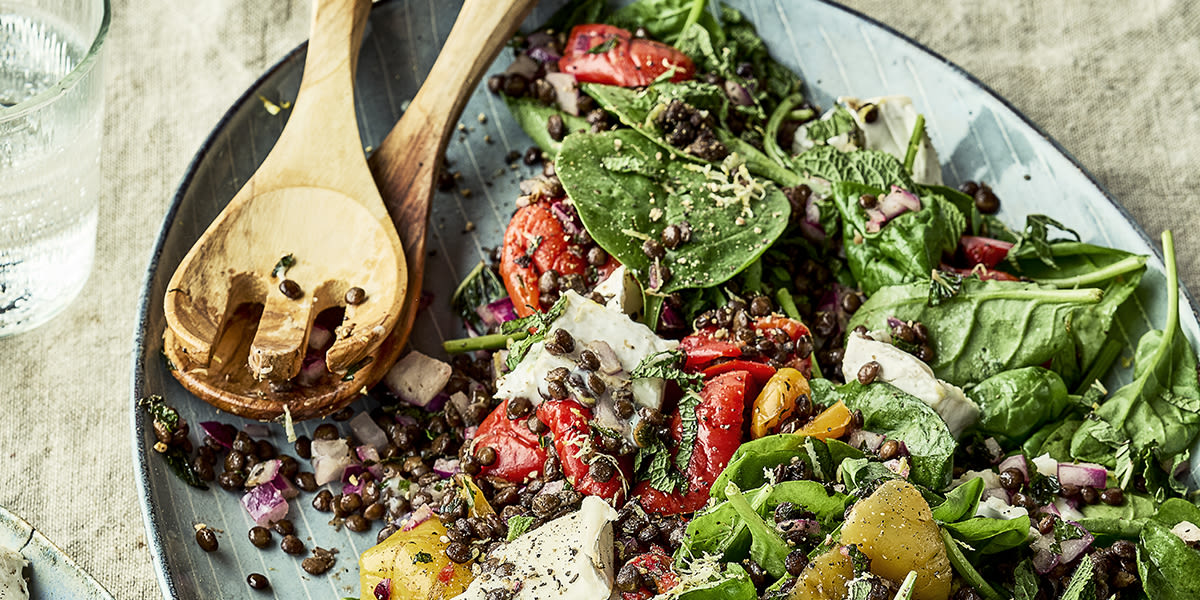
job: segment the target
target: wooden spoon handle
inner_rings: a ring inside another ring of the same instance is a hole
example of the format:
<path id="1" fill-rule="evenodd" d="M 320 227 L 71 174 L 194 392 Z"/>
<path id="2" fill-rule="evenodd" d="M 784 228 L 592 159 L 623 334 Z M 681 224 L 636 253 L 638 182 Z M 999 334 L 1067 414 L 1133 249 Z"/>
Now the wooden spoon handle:
<path id="1" fill-rule="evenodd" d="M 277 181 L 287 187 L 308 186 L 343 191 L 355 191 L 374 186 L 365 169 L 353 168 L 330 170 L 329 165 L 349 166 L 365 159 L 357 125 L 353 85 L 358 53 L 372 0 L 313 0 L 312 24 L 300 88 L 286 126 L 260 170 L 276 176 L 255 181 L 259 193 L 272 189 Z M 372 204 L 356 194 L 347 194 L 366 205 Z"/>

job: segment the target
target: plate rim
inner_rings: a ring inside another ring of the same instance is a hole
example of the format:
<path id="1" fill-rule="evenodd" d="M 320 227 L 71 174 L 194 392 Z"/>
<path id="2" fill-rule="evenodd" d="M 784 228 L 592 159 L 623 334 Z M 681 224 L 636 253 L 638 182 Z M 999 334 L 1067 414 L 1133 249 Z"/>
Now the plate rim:
<path id="1" fill-rule="evenodd" d="M 285 54 L 255 79 L 234 101 L 214 125 L 189 162 L 179 180 L 153 245 L 142 282 L 136 322 L 131 383 L 131 434 L 136 487 L 152 560 L 159 586 L 166 598 L 178 598 L 175 581 L 170 575 L 162 539 L 163 531 L 150 504 L 150 470 L 148 460 L 150 453 L 142 451 L 141 433 L 145 423 L 144 413 L 138 408 L 139 394 L 146 384 L 144 356 L 146 349 L 148 317 L 152 299 L 150 294 L 155 274 L 170 230 L 202 161 L 206 159 L 220 136 L 239 110 L 249 101 L 255 99 L 260 86 L 280 70 L 306 53 L 308 42 L 307 38 Z M 1065 158 L 1100 194 L 1132 228 L 1134 232 L 1150 249 L 1152 257 L 1164 262 L 1162 251 L 1143 226 L 1081 162 L 1055 138 L 1007 99 L 963 67 L 910 36 L 871 16 L 832 0 L 809 0 L 831 7 L 897 38 L 942 64 L 996 101 Z M 1196 302 L 1184 282 L 1179 280 L 1179 289 L 1190 313 L 1197 315 Z M 403 0 L 377 0 L 372 7 L 373 11 Z"/>
<path id="2" fill-rule="evenodd" d="M 95 597 L 104 600 L 113 600 L 112 594 L 94 577 L 79 565 L 72 557 L 23 517 L 0 504 L 0 521 L 8 521 L 16 524 L 23 530 L 29 530 L 29 536 L 20 548 L 11 548 L 15 551 L 21 553 L 32 565 L 33 561 L 25 553 L 26 549 L 32 546 L 44 548 L 57 555 L 62 562 L 73 572 L 78 575 L 83 583 L 94 588 L 93 591 L 99 594 Z"/>

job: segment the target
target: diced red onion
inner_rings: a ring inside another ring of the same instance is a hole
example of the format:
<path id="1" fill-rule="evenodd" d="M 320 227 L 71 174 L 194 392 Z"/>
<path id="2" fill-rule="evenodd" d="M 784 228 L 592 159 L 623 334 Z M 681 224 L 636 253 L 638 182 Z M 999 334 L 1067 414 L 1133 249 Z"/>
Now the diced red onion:
<path id="1" fill-rule="evenodd" d="M 532 81 L 536 76 L 539 69 L 539 64 L 532 58 L 523 53 L 517 55 L 516 59 L 506 68 L 505 75 L 519 74 L 528 81 Z"/>
<path id="2" fill-rule="evenodd" d="M 921 201 L 917 196 L 908 191 L 893 185 L 890 192 L 879 201 L 878 208 L 889 221 L 894 218 L 907 212 L 916 212 L 921 210 Z"/>
<path id="3" fill-rule="evenodd" d="M 593 351 L 598 357 L 600 364 L 600 372 L 609 375 L 615 375 L 622 372 L 623 368 L 619 358 L 615 353 L 610 344 L 603 340 L 595 340 L 587 343 L 587 348 Z"/>
<path id="4" fill-rule="evenodd" d="M 872 452 L 877 451 L 878 449 L 886 439 L 884 435 L 869 431 L 856 429 L 851 434 L 849 438 L 849 444 L 854 447 Z"/>
<path id="5" fill-rule="evenodd" d="M 377 425 L 375 421 L 368 412 L 360 412 L 351 419 L 348 424 L 356 439 L 362 444 L 373 447 L 376 451 L 380 451 L 387 446 L 388 440 L 386 433 Z"/>
<path id="6" fill-rule="evenodd" d="M 318 486 L 340 479 L 346 468 L 353 462 L 349 452 L 349 448 L 344 438 L 334 440 L 315 440 L 311 443 L 312 457 L 315 479 Z"/>
<path id="7" fill-rule="evenodd" d="M 564 200 L 554 201 L 550 206 L 551 211 L 563 227 L 566 234 L 574 235 L 585 229 L 576 209 L 572 204 Z"/>
<path id="8" fill-rule="evenodd" d="M 510 297 L 506 297 L 475 308 L 476 312 L 480 317 L 484 324 L 491 328 L 499 327 L 503 323 L 517 318 L 514 306 Z"/>
<path id="9" fill-rule="evenodd" d="M 884 466 L 897 475 L 901 477 L 906 478 L 910 475 L 911 468 L 908 461 L 902 458 L 898 459 L 893 459 L 883 462 Z"/>
<path id="10" fill-rule="evenodd" d="M 1024 481 L 1030 481 L 1027 462 L 1024 454 L 1017 454 L 1004 459 L 998 466 L 996 471 L 1003 472 L 1011 468 L 1016 469 L 1021 472 Z"/>
<path id="11" fill-rule="evenodd" d="M 801 233 L 810 240 L 816 242 L 822 242 L 826 239 L 826 234 L 820 222 L 820 210 L 816 203 L 816 200 L 811 193 L 806 201 L 804 217 L 800 223 Z"/>
<path id="12" fill-rule="evenodd" d="M 543 46 L 539 46 L 530 49 L 527 54 L 536 61 L 543 64 L 556 63 L 562 56 Z M 557 73 L 547 73 L 546 79 L 549 80 L 549 75 L 559 74 Z"/>
<path id="13" fill-rule="evenodd" d="M 250 488 L 255 487 L 268 482 L 275 478 L 279 472 L 282 460 L 278 459 L 272 459 L 255 464 L 251 470 L 245 481 L 245 487 Z"/>
<path id="14" fill-rule="evenodd" d="M 1059 543 L 1062 551 L 1062 562 L 1066 563 L 1070 563 L 1074 561 L 1084 554 L 1091 546 L 1094 540 L 1094 536 L 1079 524 L 1073 521 L 1064 521 L 1075 527 L 1082 535 L 1082 537 L 1067 540 L 1063 540 Z"/>
<path id="15" fill-rule="evenodd" d="M 659 323 L 665 329 L 681 329 L 686 327 L 687 323 L 676 307 L 668 303 L 664 303 L 660 314 Z"/>
<path id="16" fill-rule="evenodd" d="M 348 495 L 354 493 L 362 493 L 368 480 L 363 476 L 368 473 L 367 469 L 361 464 L 351 464 L 346 467 L 341 477 L 342 486 L 342 495 Z"/>
<path id="17" fill-rule="evenodd" d="M 1107 484 L 1107 468 L 1093 463 L 1058 463 L 1057 468 L 1057 476 L 1061 485 L 1072 485 L 1080 487 L 1105 488 Z"/>
<path id="18" fill-rule="evenodd" d="M 253 438 L 263 438 L 270 437 L 272 432 L 270 426 L 264 423 L 248 423 L 243 426 L 242 430 L 248 435 Z"/>
<path id="19" fill-rule="evenodd" d="M 418 421 L 410 415 L 402 414 L 396 414 L 395 417 L 396 422 L 402 425 L 409 426 L 418 425 Z"/>
<path id="20" fill-rule="evenodd" d="M 439 457 L 434 462 L 432 466 L 432 471 L 444 478 L 448 478 L 461 473 L 460 463 L 459 459 L 447 459 L 443 457 Z"/>
<path id="21" fill-rule="evenodd" d="M 325 375 L 328 372 L 323 355 L 316 354 L 316 359 L 311 362 L 306 361 L 301 370 L 295 379 L 297 384 L 303 386 L 312 386 L 318 383 Z"/>
<path id="22" fill-rule="evenodd" d="M 724 91 L 732 103 L 736 105 L 749 106 L 754 104 L 754 100 L 749 92 L 739 83 L 731 79 L 727 79 L 724 84 Z"/>
<path id="23" fill-rule="evenodd" d="M 373 591 L 376 600 L 390 600 L 391 596 L 391 578 L 385 578 L 376 585 Z"/>
<path id="24" fill-rule="evenodd" d="M 464 429 L 463 434 L 464 440 L 468 441 L 474 439 L 477 432 L 478 426 L 469 426 Z"/>
<path id="25" fill-rule="evenodd" d="M 274 521 L 278 521 L 284 518 L 288 511 L 287 501 L 276 487 L 268 485 L 260 485 L 246 493 L 242 498 L 242 504 L 257 525 L 265 526 Z"/>
<path id="26" fill-rule="evenodd" d="M 318 324 L 314 324 L 309 334 L 308 345 L 310 349 L 319 351 L 324 350 L 330 345 L 333 339 L 333 333 L 328 329 Z"/>
<path id="27" fill-rule="evenodd" d="M 525 39 L 525 44 L 527 48 L 531 48 L 549 46 L 555 42 L 555 37 L 546 31 L 538 31 L 528 35 Z"/>
<path id="28" fill-rule="evenodd" d="M 878 233 L 888 221 L 888 219 L 884 213 L 877 208 L 864 209 L 868 217 L 868 221 L 865 228 L 868 233 Z"/>
<path id="29" fill-rule="evenodd" d="M 565 480 L 559 479 L 544 485 L 542 489 L 537 495 L 545 495 L 556 494 L 565 488 Z"/>
<path id="30" fill-rule="evenodd" d="M 1071 520 L 1076 520 L 1084 518 L 1083 514 L 1070 504 L 1068 500 L 1064 498 L 1058 497 L 1046 508 L 1053 507 L 1053 514 L 1057 514 L 1064 519 Z"/>
<path id="31" fill-rule="evenodd" d="M 199 422 L 199 425 L 206 435 L 223 447 L 227 449 L 232 449 L 233 436 L 229 435 L 229 431 L 222 423 L 214 421 Z"/>
<path id="32" fill-rule="evenodd" d="M 430 402 L 423 407 L 427 412 L 437 412 L 443 410 L 449 399 L 449 395 L 443 392 L 439 392 Z"/>
<path id="33" fill-rule="evenodd" d="M 355 451 L 357 456 L 371 474 L 377 479 L 382 479 L 383 473 L 383 469 L 380 463 L 380 454 L 373 447 L 364 445 L 356 448 Z"/>
<path id="34" fill-rule="evenodd" d="M 555 91 L 557 104 L 565 112 L 574 116 L 579 116 L 578 101 L 581 94 L 575 76 L 569 73 L 553 72 L 544 76 L 545 81 L 551 85 Z M 551 53 L 545 52 L 548 56 Z M 554 58 L 555 63 L 558 58 Z"/>
<path id="35" fill-rule="evenodd" d="M 1036 532 L 1036 537 L 1030 544 L 1031 549 L 1035 551 L 1033 559 L 1033 565 L 1037 573 L 1044 575 L 1050 571 L 1059 564 L 1061 557 L 1052 550 L 1055 540 L 1054 535 L 1044 535 Z"/>
<path id="36" fill-rule="evenodd" d="M 271 486 L 278 490 L 285 499 L 291 499 L 299 495 L 299 491 L 281 472 L 273 479 L 265 484 L 265 486 Z"/>
<path id="37" fill-rule="evenodd" d="M 409 515 L 405 524 L 401 529 L 401 531 L 409 531 L 417 527 L 429 519 L 433 514 L 432 510 L 428 504 L 425 504 Z"/>

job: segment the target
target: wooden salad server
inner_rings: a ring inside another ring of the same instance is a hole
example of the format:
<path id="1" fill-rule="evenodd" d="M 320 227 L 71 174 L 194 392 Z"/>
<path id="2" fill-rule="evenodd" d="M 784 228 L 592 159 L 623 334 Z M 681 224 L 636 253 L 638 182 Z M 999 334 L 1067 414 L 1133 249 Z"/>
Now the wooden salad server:
<path id="1" fill-rule="evenodd" d="M 368 161 L 376 183 L 402 239 L 405 270 L 401 275 L 403 288 L 409 291 L 390 334 L 374 352 L 343 376 L 329 373 L 316 385 L 304 386 L 267 382 L 254 378 L 243 359 L 249 353 L 254 330 L 253 315 L 233 320 L 216 345 L 211 366 L 189 369 L 171 352 L 171 329 L 167 331 L 166 353 L 175 368 L 174 373 L 187 389 L 222 409 L 251 418 L 270 419 L 279 417 L 286 406 L 293 419 L 299 420 L 333 413 L 353 401 L 361 392 L 379 382 L 404 349 L 417 314 L 424 271 L 426 233 L 437 172 L 447 144 L 465 104 L 493 60 L 535 5 L 537 0 L 466 0 L 443 48 L 422 87 L 400 120 Z M 298 111 L 302 95 L 295 103 Z"/>
<path id="2" fill-rule="evenodd" d="M 326 309 L 344 307 L 344 319 L 336 328 L 325 359 L 331 373 L 344 373 L 365 359 L 382 344 L 398 320 L 407 287 L 406 264 L 400 240 L 365 161 L 357 125 L 353 95 L 354 71 L 371 0 L 314 0 L 310 42 L 298 96 L 283 132 L 265 160 L 193 246 L 176 269 L 165 295 L 165 350 L 180 374 L 193 374 L 212 383 L 197 394 L 227 412 L 258 417 L 282 413 L 283 407 L 266 391 L 273 382 L 277 388 L 300 372 L 315 317 Z M 256 325 L 235 324 L 247 306 L 262 307 Z M 226 352 L 235 341 L 238 350 L 248 345 L 244 354 Z"/>

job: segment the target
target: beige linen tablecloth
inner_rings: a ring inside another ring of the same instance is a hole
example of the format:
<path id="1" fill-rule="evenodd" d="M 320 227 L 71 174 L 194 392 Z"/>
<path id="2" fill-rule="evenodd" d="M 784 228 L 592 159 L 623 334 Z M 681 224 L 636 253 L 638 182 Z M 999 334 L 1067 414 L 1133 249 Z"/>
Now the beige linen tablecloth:
<path id="1" fill-rule="evenodd" d="M 116 0 L 108 45 L 107 99 L 100 229 L 95 270 L 82 295 L 65 314 L 35 332 L 0 341 L 0 453 L 0 504 L 28 518 L 120 599 L 160 597 L 148 550 L 133 480 L 129 384 L 137 301 L 153 239 L 178 181 L 195 150 L 232 101 L 268 66 L 307 36 L 308 0 Z M 1200 237 L 1192 232 L 1199 225 L 1200 103 L 1194 90 L 1200 85 L 1200 4 L 1191 0 L 945 0 L 852 0 L 849 5 L 904 32 L 972 72 L 1056 138 L 1125 204 L 1154 238 L 1166 226 L 1176 229 L 1184 282 L 1200 292 Z"/>

